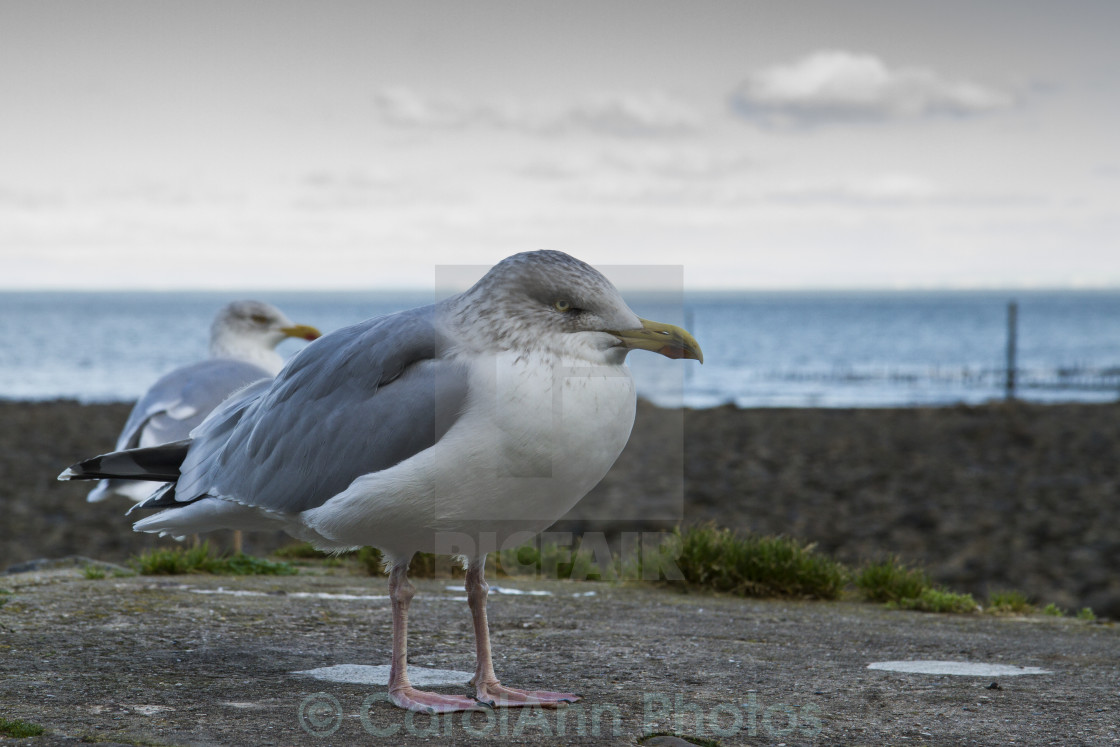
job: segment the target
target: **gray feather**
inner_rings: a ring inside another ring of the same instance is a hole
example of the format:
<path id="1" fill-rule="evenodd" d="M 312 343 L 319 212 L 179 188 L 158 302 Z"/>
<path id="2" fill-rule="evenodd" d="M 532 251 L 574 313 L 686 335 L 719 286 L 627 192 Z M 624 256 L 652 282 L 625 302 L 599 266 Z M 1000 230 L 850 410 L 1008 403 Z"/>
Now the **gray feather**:
<path id="1" fill-rule="evenodd" d="M 117 450 L 184 439 L 218 405 L 232 393 L 253 382 L 270 376 L 269 372 L 256 365 L 236 360 L 214 358 L 178 368 L 158 380 L 135 405 L 116 444 Z"/>
<path id="2" fill-rule="evenodd" d="M 74 465 L 69 468 L 59 476 L 59 480 L 78 480 L 112 478 L 163 482 L 176 480 L 180 474 L 179 468 L 188 451 L 190 442 L 185 440 L 157 446 L 120 451 L 97 456 Z"/>
<path id="3" fill-rule="evenodd" d="M 312 343 L 271 384 L 261 381 L 224 405 L 196 431 L 175 492 L 178 501 L 189 502 L 203 495 L 213 495 L 273 511 L 294 513 L 321 505 L 362 475 L 387 469 L 435 444 L 457 419 L 466 396 L 466 373 L 455 364 L 438 360 L 433 306 L 367 321 L 332 333 Z"/>

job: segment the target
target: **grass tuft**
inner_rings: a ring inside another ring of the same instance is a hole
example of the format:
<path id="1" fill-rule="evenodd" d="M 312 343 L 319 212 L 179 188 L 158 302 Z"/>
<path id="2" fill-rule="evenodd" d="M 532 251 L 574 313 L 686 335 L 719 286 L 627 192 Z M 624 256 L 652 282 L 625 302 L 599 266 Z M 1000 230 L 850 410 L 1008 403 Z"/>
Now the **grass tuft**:
<path id="1" fill-rule="evenodd" d="M 1097 620 L 1096 616 L 1091 608 L 1085 607 L 1078 611 L 1076 618 L 1080 620 L 1091 622 Z"/>
<path id="2" fill-rule="evenodd" d="M 138 573 L 145 575 L 178 575 L 192 573 L 208 573 L 218 575 L 294 575 L 299 572 L 292 564 L 284 562 L 276 562 L 239 553 L 228 556 L 211 556 L 209 544 L 205 542 L 198 546 L 187 549 L 181 548 L 157 549 L 145 552 L 133 558 L 131 563 Z"/>
<path id="3" fill-rule="evenodd" d="M 851 583 L 863 599 L 897 609 L 949 613 L 974 613 L 981 609 L 971 594 L 957 594 L 935 585 L 925 569 L 906 565 L 894 556 L 853 569 L 816 552 L 812 544 L 785 537 L 742 535 L 711 525 L 668 533 L 656 547 L 623 548 L 621 560 L 610 553 L 608 546 L 585 546 L 579 539 L 574 546 L 531 543 L 489 554 L 487 563 L 492 576 L 599 581 L 661 580 L 691 588 L 758 597 L 778 597 L 833 600 L 841 598 Z M 247 556 L 212 558 L 207 544 L 195 548 L 152 551 L 132 560 L 135 568 L 146 574 L 212 573 L 219 574 L 294 574 L 299 572 L 287 562 L 276 563 Z M 284 546 L 273 555 L 288 560 L 318 561 L 330 568 L 345 565 L 379 576 L 385 574 L 382 552 L 371 546 L 340 554 L 324 553 L 304 542 Z M 1053 603 L 1039 609 L 1020 591 L 997 591 L 987 598 L 987 611 L 996 614 L 1041 614 L 1060 617 L 1068 614 Z M 409 575 L 415 578 L 461 578 L 464 572 L 459 564 L 429 553 L 418 553 L 411 561 Z M 1088 607 L 1075 614 L 1079 620 L 1097 619 Z"/>
<path id="4" fill-rule="evenodd" d="M 867 564 L 855 575 L 854 583 L 868 601 L 884 603 L 898 603 L 905 599 L 916 599 L 926 590 L 932 588 L 932 583 L 924 570 L 917 568 L 908 568 L 893 556 L 882 561 Z"/>
<path id="5" fill-rule="evenodd" d="M 745 596 L 835 599 L 840 597 L 849 578 L 849 571 L 841 564 L 815 552 L 812 545 L 785 537 L 739 536 L 729 530 L 709 525 L 675 532 L 677 565 L 688 585 Z"/>
<path id="6" fill-rule="evenodd" d="M 298 542 L 287 545 L 276 550 L 272 553 L 274 556 L 288 560 L 323 559 L 330 557 L 330 554 L 316 549 L 308 542 Z"/>
<path id="7" fill-rule="evenodd" d="M 383 557 L 380 551 L 376 548 L 366 546 L 357 551 L 357 557 L 359 561 L 369 575 L 383 575 L 384 571 L 383 564 Z"/>
<path id="8" fill-rule="evenodd" d="M 577 548 L 574 550 L 549 543 L 540 548 L 532 543 L 491 553 L 487 557 L 489 572 L 495 577 L 533 576 L 553 579 L 604 580 L 604 574 L 589 552 Z M 441 557 L 430 553 L 417 553 L 411 560 L 408 573 L 411 578 L 463 577 L 463 570 L 457 563 L 441 561 Z M 377 548 L 363 547 L 354 554 L 359 564 L 370 575 L 384 575 L 383 556 Z M 610 576 L 612 569 L 608 569 L 605 575 Z"/>
<path id="9" fill-rule="evenodd" d="M 106 578 L 107 576 L 105 569 L 91 564 L 88 564 L 83 567 L 83 574 L 86 579 L 93 580 L 100 580 Z"/>
<path id="10" fill-rule="evenodd" d="M 560 546 L 554 542 L 540 545 L 528 544 L 491 554 L 488 559 L 502 576 L 534 576 L 552 579 L 600 581 L 617 579 L 620 570 L 615 562 L 602 567 L 596 561 L 592 552 L 578 544 L 574 547 Z"/>
<path id="11" fill-rule="evenodd" d="M 31 723 L 19 720 L 14 720 L 0 717 L 0 735 L 7 737 L 16 738 L 34 737 L 39 736 L 45 733 L 44 727 Z"/>
<path id="12" fill-rule="evenodd" d="M 1035 606 L 1031 603 L 1026 595 L 1018 591 L 1011 590 L 994 592 L 989 595 L 986 611 L 995 614 L 1032 614 L 1035 610 Z"/>

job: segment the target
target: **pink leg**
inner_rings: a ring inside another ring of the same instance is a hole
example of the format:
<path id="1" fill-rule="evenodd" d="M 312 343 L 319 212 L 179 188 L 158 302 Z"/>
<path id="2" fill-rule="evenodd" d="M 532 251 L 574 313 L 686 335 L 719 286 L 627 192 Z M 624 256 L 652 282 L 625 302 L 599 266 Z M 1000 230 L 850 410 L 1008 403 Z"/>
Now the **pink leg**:
<path id="1" fill-rule="evenodd" d="M 486 611 L 486 599 L 489 588 L 484 577 L 485 557 L 470 563 L 467 570 L 465 586 L 472 615 L 476 642 L 477 660 L 475 674 L 471 682 L 476 688 L 476 696 L 479 701 L 493 707 L 537 706 L 554 709 L 560 705 L 577 701 L 581 698 L 576 694 L 547 691 L 528 691 L 502 686 L 494 673 L 493 668 Z"/>
<path id="2" fill-rule="evenodd" d="M 395 705 L 409 710 L 430 713 L 443 713 L 484 709 L 476 700 L 463 696 L 445 695 L 417 690 L 410 685 L 407 673 L 407 630 L 408 610 L 416 589 L 407 578 L 408 561 L 396 563 L 391 569 L 389 583 L 393 620 L 393 649 L 389 687 L 389 698 Z"/>

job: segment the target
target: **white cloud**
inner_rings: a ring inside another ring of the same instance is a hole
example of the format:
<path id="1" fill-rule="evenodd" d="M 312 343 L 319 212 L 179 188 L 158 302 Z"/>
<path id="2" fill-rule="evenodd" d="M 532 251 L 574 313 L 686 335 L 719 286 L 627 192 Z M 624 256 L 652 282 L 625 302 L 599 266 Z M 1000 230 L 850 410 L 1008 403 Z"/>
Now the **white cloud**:
<path id="1" fill-rule="evenodd" d="M 656 145 L 639 148 L 616 149 L 595 154 L 584 152 L 549 152 L 538 157 L 516 171 L 521 175 L 532 179 L 544 181 L 584 180 L 610 174 L 645 179 L 657 179 L 667 181 L 700 182 L 726 179 L 755 172 L 761 168 L 759 160 L 734 149 L 714 149 L 690 146 L 669 146 Z"/>
<path id="2" fill-rule="evenodd" d="M 901 204 L 928 202 L 946 198 L 942 190 L 930 180 L 920 176 L 902 173 L 881 173 L 822 182 L 791 182 L 780 185 L 765 195 L 766 200 L 777 202 L 874 205 Z"/>
<path id="3" fill-rule="evenodd" d="M 968 81 L 949 80 L 931 69 L 915 67 L 890 68 L 876 56 L 844 51 L 818 51 L 794 63 L 769 67 L 753 72 L 731 95 L 731 109 L 741 117 L 771 127 L 811 126 L 836 122 L 875 122 L 895 119 L 977 115 L 1009 107 L 1015 102 L 1012 95 Z"/>
<path id="4" fill-rule="evenodd" d="M 613 136 L 669 136 L 695 131 L 702 126 L 702 116 L 692 106 L 661 91 L 600 93 L 590 94 L 569 102 L 525 101 L 512 98 L 493 98 L 471 101 L 461 96 L 424 94 L 405 87 L 392 87 L 374 93 L 374 106 L 385 122 L 402 127 L 452 129 L 483 127 L 514 130 L 536 134 L 555 134 L 580 131 Z"/>
<path id="5" fill-rule="evenodd" d="M 51 192 L 22 188 L 13 188 L 0 185 L 0 211 L 16 210 L 23 211 L 38 210 L 56 208 L 66 203 L 66 197 L 60 192 Z"/>
<path id="6" fill-rule="evenodd" d="M 411 204 L 425 199 L 429 196 L 421 193 L 414 182 L 410 182 L 387 170 L 367 170 L 355 168 L 347 170 L 318 169 L 307 172 L 292 187 L 291 198 L 293 207 L 313 210 L 362 209 L 378 205 L 394 205 Z"/>

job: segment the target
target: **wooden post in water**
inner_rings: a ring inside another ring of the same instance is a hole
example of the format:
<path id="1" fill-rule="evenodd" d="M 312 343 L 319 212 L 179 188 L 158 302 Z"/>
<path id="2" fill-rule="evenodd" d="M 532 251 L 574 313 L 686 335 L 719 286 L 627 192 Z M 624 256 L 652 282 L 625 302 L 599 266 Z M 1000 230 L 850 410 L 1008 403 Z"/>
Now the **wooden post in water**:
<path id="1" fill-rule="evenodd" d="M 1005 396 L 1006 400 L 1015 400 L 1016 378 L 1017 333 L 1017 313 L 1018 309 L 1016 301 L 1010 301 L 1008 305 L 1007 340 L 1007 354 L 1006 375 Z"/>

